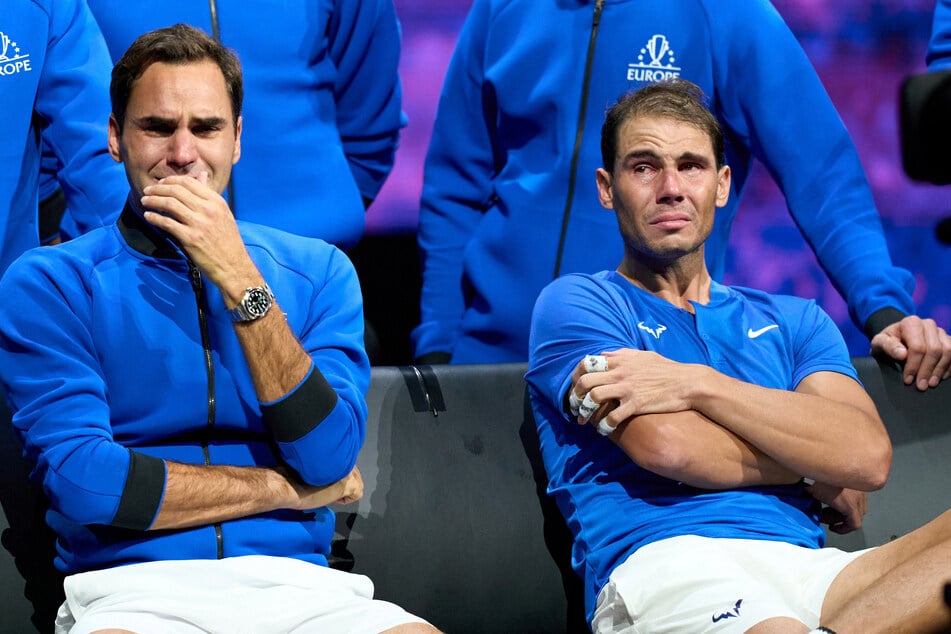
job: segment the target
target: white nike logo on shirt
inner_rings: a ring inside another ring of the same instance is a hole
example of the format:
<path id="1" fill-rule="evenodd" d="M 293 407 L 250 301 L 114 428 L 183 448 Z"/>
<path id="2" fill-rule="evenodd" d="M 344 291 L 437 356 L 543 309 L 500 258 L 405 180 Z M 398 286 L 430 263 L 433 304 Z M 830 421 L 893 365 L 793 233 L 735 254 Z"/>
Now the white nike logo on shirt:
<path id="1" fill-rule="evenodd" d="M 780 327 L 776 324 L 772 324 L 756 330 L 749 328 L 747 334 L 750 339 L 754 339 L 760 336 L 766 332 L 770 330 Z"/>

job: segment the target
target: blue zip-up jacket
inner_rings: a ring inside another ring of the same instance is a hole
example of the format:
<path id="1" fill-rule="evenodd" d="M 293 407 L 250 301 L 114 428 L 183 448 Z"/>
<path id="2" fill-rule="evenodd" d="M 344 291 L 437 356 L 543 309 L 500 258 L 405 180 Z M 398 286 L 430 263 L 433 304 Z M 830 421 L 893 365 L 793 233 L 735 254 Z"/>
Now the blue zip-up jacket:
<path id="1" fill-rule="evenodd" d="M 398 71 L 401 32 L 392 0 L 325 0 L 318 2 L 271 0 L 215 0 L 211 2 L 90 0 L 90 6 L 100 25 L 113 59 L 118 60 L 132 42 L 144 32 L 183 22 L 220 36 L 222 43 L 237 52 L 244 70 L 245 98 L 243 108 L 242 159 L 232 172 L 233 197 L 229 201 L 236 217 L 306 236 L 321 238 L 345 249 L 354 246 L 362 236 L 365 225 L 365 202 L 375 198 L 392 167 L 401 127 L 405 124 Z"/>
<path id="2" fill-rule="evenodd" d="M 937 0 L 933 16 L 932 32 L 926 55 L 926 60 L 929 72 L 947 69 L 951 64 L 951 0 Z"/>
<path id="3" fill-rule="evenodd" d="M 0 11 L 0 183 L 0 273 L 25 250 L 39 245 L 37 204 L 41 162 L 40 134 L 49 148 L 49 164 L 56 173 L 72 213 L 75 230 L 80 233 L 111 224 L 121 210 L 129 189 L 122 167 L 111 159 L 107 150 L 107 123 L 110 111 L 109 84 L 112 65 L 104 40 L 84 0 L 7 0 Z"/>
<path id="4" fill-rule="evenodd" d="M 594 0 L 475 0 L 459 37 L 443 86 L 425 167 L 419 224 L 419 242 L 423 259 L 421 323 L 413 332 L 414 354 L 451 353 L 453 363 L 521 361 L 527 358 L 530 311 L 541 288 L 559 274 L 616 268 L 623 248 L 613 213 L 599 206 L 594 170 L 601 166 L 600 133 L 604 112 L 624 92 L 665 77 L 678 76 L 698 84 L 711 99 L 711 107 L 726 129 L 734 189 L 728 206 L 719 210 L 706 250 L 711 275 L 722 280 L 730 228 L 755 158 L 764 163 L 785 195 L 791 213 L 858 324 L 875 333 L 901 313 L 913 313 L 911 274 L 892 265 L 874 201 L 852 140 L 805 53 L 777 11 L 766 0 L 670 0 L 650 3 L 631 0 L 608 0 L 599 15 Z M 869 322 L 876 312 L 886 321 Z"/>
<path id="5" fill-rule="evenodd" d="M 174 247 L 128 206 L 116 223 L 57 246 L 32 249 L 11 265 L 0 284 L 6 300 L 0 308 L 0 375 L 17 432 L 51 505 L 46 519 L 58 536 L 57 566 L 66 574 L 139 562 L 191 558 L 217 558 L 253 554 L 294 557 L 325 565 L 334 529 L 334 514 L 328 507 L 305 511 L 282 510 L 194 528 L 148 532 L 162 501 L 166 479 L 165 458 L 185 463 L 270 466 L 286 462 L 308 483 L 322 486 L 339 480 L 351 472 L 364 439 L 370 367 L 363 346 L 362 300 L 355 272 L 344 254 L 326 243 L 249 223 L 239 223 L 244 243 L 314 365 L 308 377 L 277 403 L 259 403 L 232 323 L 216 286 L 205 282 Z"/>

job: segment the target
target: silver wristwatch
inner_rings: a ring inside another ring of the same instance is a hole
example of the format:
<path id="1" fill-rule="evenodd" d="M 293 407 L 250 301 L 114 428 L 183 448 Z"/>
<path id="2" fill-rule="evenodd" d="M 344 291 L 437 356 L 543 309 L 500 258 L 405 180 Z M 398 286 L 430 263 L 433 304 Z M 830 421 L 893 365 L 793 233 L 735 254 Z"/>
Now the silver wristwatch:
<path id="1" fill-rule="evenodd" d="M 228 312 L 233 322 L 247 322 L 256 320 L 266 315 L 273 304 L 274 298 L 272 291 L 266 283 L 262 286 L 251 287 L 247 288 L 241 300 L 235 308 L 229 310 Z"/>

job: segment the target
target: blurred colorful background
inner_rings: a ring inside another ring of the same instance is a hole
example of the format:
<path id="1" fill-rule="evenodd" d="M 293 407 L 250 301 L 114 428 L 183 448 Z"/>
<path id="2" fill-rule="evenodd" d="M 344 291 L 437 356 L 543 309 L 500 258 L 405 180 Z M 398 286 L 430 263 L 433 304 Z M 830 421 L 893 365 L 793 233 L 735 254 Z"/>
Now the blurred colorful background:
<path id="1" fill-rule="evenodd" d="M 774 0 L 774 4 L 803 44 L 854 139 L 873 189 L 894 261 L 914 273 L 917 283 L 915 295 L 919 315 L 933 318 L 946 329 L 951 329 L 951 246 L 941 245 L 934 236 L 936 223 L 951 215 L 951 187 L 914 182 L 905 175 L 901 162 L 898 95 L 905 77 L 925 71 L 925 55 L 935 0 Z M 368 214 L 368 237 L 415 234 L 423 164 L 443 76 L 458 33 L 470 5 L 470 0 L 395 0 L 403 31 L 403 48 L 400 66 L 408 125 L 403 132 L 394 170 Z M 745 195 L 733 227 L 726 282 L 817 299 L 840 325 L 853 355 L 868 354 L 868 341 L 850 321 L 845 304 L 826 278 L 787 212 L 783 198 L 764 169 L 758 169 Z"/>

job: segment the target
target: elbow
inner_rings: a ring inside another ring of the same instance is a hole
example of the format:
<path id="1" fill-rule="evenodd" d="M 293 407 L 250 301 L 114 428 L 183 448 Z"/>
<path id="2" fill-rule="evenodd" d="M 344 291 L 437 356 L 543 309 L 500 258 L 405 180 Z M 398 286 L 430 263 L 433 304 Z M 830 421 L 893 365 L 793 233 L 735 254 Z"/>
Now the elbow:
<path id="1" fill-rule="evenodd" d="M 878 450 L 875 454 L 869 461 L 870 464 L 868 476 L 868 491 L 875 491 L 884 487 L 889 476 L 893 457 L 891 443 L 885 442 Z"/>
<path id="2" fill-rule="evenodd" d="M 641 434 L 629 452 L 630 457 L 641 467 L 658 475 L 677 480 L 682 480 L 691 464 L 691 456 L 681 449 L 683 445 L 664 431 L 676 431 L 664 426 L 657 426 L 648 434 Z"/>
<path id="3" fill-rule="evenodd" d="M 875 491 L 884 487 L 887 482 L 892 462 L 892 447 L 888 441 L 869 448 L 860 459 L 855 460 L 853 470 L 856 481 L 845 485 L 849 488 L 867 492 Z"/>

